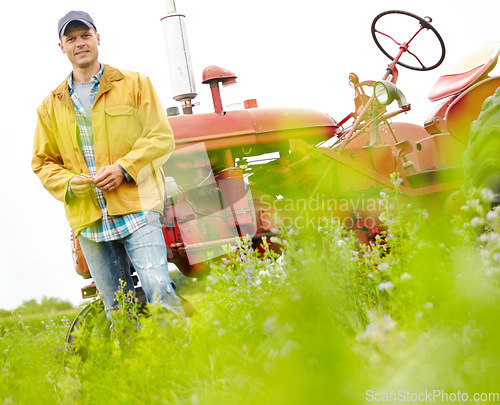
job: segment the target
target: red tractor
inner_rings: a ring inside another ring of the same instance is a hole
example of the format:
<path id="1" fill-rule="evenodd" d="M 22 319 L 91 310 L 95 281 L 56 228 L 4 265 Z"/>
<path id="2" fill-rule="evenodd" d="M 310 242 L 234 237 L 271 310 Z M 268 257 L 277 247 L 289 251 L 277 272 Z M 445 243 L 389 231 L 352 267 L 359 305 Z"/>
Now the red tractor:
<path id="1" fill-rule="evenodd" d="M 249 235 L 257 248 L 262 237 L 275 234 L 278 230 L 275 214 L 282 214 L 283 201 L 300 198 L 309 206 L 314 202 L 317 216 L 327 214 L 340 220 L 345 226 L 358 231 L 361 240 L 373 238 L 379 231 L 378 208 L 364 202 L 379 199 L 380 192 L 398 188 L 402 194 L 428 204 L 441 203 L 463 185 L 462 153 L 467 148 L 470 124 L 478 117 L 484 100 L 500 86 L 500 77 L 487 77 L 500 53 L 500 43 L 489 44 L 465 59 L 448 74 L 439 78 L 430 92 L 429 99 L 442 101 L 422 126 L 391 120 L 397 116 L 410 110 L 410 105 L 397 85 L 398 65 L 415 70 L 430 70 L 440 65 L 445 55 L 444 43 L 428 17 L 422 18 L 404 11 L 387 11 L 377 16 L 372 23 L 371 32 L 377 46 L 391 60 L 380 81 L 362 81 L 352 72 L 349 81 L 354 90 L 354 110 L 338 122 L 323 113 L 300 108 L 259 108 L 255 100 L 246 100 L 240 108 L 224 109 L 220 89 L 231 90 L 237 75 L 214 65 L 204 69 L 202 82 L 210 86 L 215 112 L 193 115 L 191 101 L 196 95 L 190 70 L 183 16 L 177 13 L 172 0 L 168 15 L 163 19 L 167 41 L 174 41 L 169 59 L 171 71 L 180 72 L 173 80 L 176 101 L 182 102 L 184 115 L 179 115 L 176 109 L 169 109 L 169 118 L 176 140 L 176 149 L 165 165 L 166 183 L 165 209 L 162 218 L 164 235 L 170 259 L 186 277 L 194 277 L 207 272 L 209 260 L 224 255 L 223 246 Z M 98 299 L 82 310 L 69 329 L 67 341 L 73 342 L 72 333 L 77 327 L 90 325 L 89 320 L 103 311 Z M 87 279 L 90 275 L 77 241 L 73 237 L 73 254 L 77 272 Z M 434 62 L 427 64 L 414 49 L 429 50 L 428 42 L 419 42 L 422 37 L 428 37 L 435 45 Z M 398 31 L 402 26 L 411 31 L 401 40 L 390 33 L 396 26 Z M 96 296 L 96 287 L 92 284 L 82 290 L 84 298 Z M 295 212 L 290 214 L 296 225 L 299 218 Z M 401 18 L 408 20 L 402 25 L 393 22 Z M 391 180 L 392 173 L 398 173 L 397 181 Z M 332 204 L 340 200 L 346 204 Z"/>

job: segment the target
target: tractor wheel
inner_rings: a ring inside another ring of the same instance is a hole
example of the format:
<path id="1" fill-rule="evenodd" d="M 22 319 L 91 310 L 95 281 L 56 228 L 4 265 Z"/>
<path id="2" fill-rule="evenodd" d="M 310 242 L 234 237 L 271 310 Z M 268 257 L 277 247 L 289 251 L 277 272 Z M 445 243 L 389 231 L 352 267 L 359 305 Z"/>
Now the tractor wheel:
<path id="1" fill-rule="evenodd" d="M 109 338 L 111 331 L 111 321 L 108 319 L 104 310 L 104 305 L 101 298 L 89 304 L 82 309 L 73 321 L 67 333 L 65 340 L 68 346 L 74 349 L 75 353 L 79 355 L 85 362 L 89 355 L 89 349 L 88 345 L 93 335 L 101 336 L 105 338 Z M 191 317 L 196 314 L 196 310 L 190 302 L 183 297 L 178 295 L 181 301 L 186 317 Z M 140 304 L 140 310 L 143 315 L 146 314 L 146 298 L 141 286 L 136 289 L 136 296 Z M 76 347 L 77 336 L 82 336 L 79 343 Z"/>
<path id="2" fill-rule="evenodd" d="M 90 340 L 90 337 L 95 334 L 109 335 L 111 322 L 106 317 L 104 309 L 104 305 L 101 299 L 94 301 L 83 308 L 73 321 L 67 333 L 65 340 L 68 345 L 74 349 L 76 354 L 77 354 L 84 360 L 88 359 L 89 351 L 86 345 Z M 75 346 L 75 342 L 80 334 L 81 338 L 81 342 L 78 346 Z"/>
<path id="3" fill-rule="evenodd" d="M 486 187 L 493 191 L 495 195 L 493 204 L 498 205 L 500 202 L 500 87 L 494 94 L 486 99 L 478 118 L 471 125 L 468 147 L 464 153 L 464 171 L 466 190 L 463 190 L 467 193 L 469 187 L 483 188 Z"/>

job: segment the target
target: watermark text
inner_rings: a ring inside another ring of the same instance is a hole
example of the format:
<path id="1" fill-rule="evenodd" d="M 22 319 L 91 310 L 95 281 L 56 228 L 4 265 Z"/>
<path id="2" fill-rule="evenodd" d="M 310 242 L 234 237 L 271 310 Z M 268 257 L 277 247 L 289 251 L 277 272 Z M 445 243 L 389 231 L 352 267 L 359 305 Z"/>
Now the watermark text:
<path id="1" fill-rule="evenodd" d="M 405 390 L 401 390 L 394 392 L 379 392 L 371 390 L 367 390 L 365 394 L 365 398 L 367 402 L 415 402 L 419 403 L 424 402 L 463 402 L 467 403 L 480 402 L 500 402 L 500 393 L 477 393 L 471 394 L 459 391 L 453 392 L 448 392 L 441 390 L 428 390 L 421 392 L 412 392 Z"/>

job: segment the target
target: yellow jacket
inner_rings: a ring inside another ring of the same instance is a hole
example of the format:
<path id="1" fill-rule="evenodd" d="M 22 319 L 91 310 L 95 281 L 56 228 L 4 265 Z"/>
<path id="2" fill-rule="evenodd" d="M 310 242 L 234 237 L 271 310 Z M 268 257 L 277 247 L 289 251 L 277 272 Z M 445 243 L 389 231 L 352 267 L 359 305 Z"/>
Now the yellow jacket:
<path id="1" fill-rule="evenodd" d="M 92 120 L 96 167 L 97 171 L 104 166 L 117 163 L 132 177 L 133 181 L 124 181 L 116 190 L 104 193 L 107 203 L 107 208 L 110 215 L 120 215 L 143 211 L 162 211 L 164 187 L 162 167 L 174 149 L 174 137 L 164 111 L 148 78 L 138 73 L 123 71 L 105 65 L 99 88 L 92 109 Z M 101 217 L 101 211 L 93 193 L 87 197 L 65 200 L 69 182 L 77 173 L 88 174 L 88 169 L 78 145 L 76 116 L 66 80 L 49 94 L 37 110 L 38 120 L 35 132 L 32 163 L 32 167 L 46 189 L 56 198 L 65 204 L 66 217 L 77 234 Z"/>

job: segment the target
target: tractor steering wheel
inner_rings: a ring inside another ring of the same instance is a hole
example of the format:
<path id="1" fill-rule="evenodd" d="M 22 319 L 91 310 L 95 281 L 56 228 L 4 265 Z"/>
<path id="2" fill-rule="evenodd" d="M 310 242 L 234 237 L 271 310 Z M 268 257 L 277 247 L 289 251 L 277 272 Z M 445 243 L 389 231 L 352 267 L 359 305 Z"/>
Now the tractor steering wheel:
<path id="1" fill-rule="evenodd" d="M 433 20 L 428 17 L 422 18 L 409 12 L 398 10 L 390 10 L 382 13 L 374 18 L 371 28 L 372 36 L 378 48 L 390 59 L 394 61 L 398 64 L 412 70 L 423 71 L 431 70 L 439 66 L 443 62 L 445 55 L 445 45 L 440 35 L 434 27 L 429 23 Z M 400 43 L 384 32 L 377 30 L 376 25 L 381 18 L 391 14 L 400 14 L 405 15 L 417 20 L 420 24 L 420 29 L 405 43 Z M 439 60 L 434 64 L 430 66 L 425 66 L 415 54 L 404 48 L 408 46 L 410 43 L 423 29 L 430 30 L 435 36 L 439 42 L 441 49 Z M 403 62 L 399 61 L 399 56 L 396 61 L 394 56 L 390 55 L 382 46 L 379 41 L 376 34 L 379 34 L 389 38 L 399 46 L 399 49 L 403 49 L 415 58 L 418 62 L 420 66 L 409 65 Z"/>

